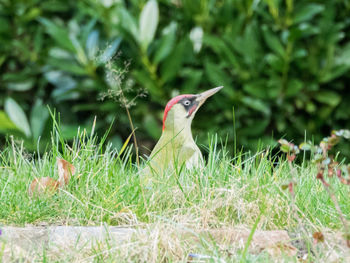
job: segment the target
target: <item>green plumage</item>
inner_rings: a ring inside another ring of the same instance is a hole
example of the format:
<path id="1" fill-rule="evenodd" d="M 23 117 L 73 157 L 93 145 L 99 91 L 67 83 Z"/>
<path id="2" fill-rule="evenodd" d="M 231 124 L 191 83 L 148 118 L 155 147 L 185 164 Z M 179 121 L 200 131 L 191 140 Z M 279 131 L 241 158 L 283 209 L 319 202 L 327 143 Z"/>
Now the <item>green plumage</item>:
<path id="1" fill-rule="evenodd" d="M 183 95 L 176 97 L 169 102 L 166 108 L 171 108 L 165 112 L 165 117 L 163 121 L 163 132 L 159 140 L 152 151 L 150 156 L 148 165 L 145 170 L 144 173 L 149 175 L 152 174 L 162 175 L 166 173 L 171 173 L 175 170 L 179 171 L 185 169 L 190 169 L 202 167 L 204 163 L 202 154 L 200 150 L 193 139 L 191 129 L 191 124 L 196 112 L 209 96 L 213 95 L 223 87 L 219 87 L 207 91 L 197 95 Z"/>

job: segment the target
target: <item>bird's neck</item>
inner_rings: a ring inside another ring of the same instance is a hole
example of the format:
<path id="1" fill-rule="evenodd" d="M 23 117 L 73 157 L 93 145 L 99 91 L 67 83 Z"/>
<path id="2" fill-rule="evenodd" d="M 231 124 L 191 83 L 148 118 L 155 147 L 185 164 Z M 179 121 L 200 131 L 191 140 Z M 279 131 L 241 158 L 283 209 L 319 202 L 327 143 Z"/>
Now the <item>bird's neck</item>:
<path id="1" fill-rule="evenodd" d="M 167 125 L 163 131 L 162 136 L 162 137 L 166 138 L 169 140 L 173 140 L 174 142 L 178 142 L 181 144 L 182 144 L 187 141 L 193 141 L 193 139 L 191 129 L 191 125 L 182 126 L 170 125 L 170 127 L 168 126 Z"/>
<path id="2" fill-rule="evenodd" d="M 182 144 L 189 141 L 193 141 L 193 139 L 191 129 L 191 124 L 193 119 L 193 115 L 189 118 L 185 117 L 185 113 L 181 114 L 178 114 L 178 111 L 182 109 L 180 106 L 180 108 L 175 105 L 173 109 L 169 111 L 168 115 L 164 123 L 164 128 L 162 136 L 163 136 L 169 140 L 171 140 L 180 144 Z"/>

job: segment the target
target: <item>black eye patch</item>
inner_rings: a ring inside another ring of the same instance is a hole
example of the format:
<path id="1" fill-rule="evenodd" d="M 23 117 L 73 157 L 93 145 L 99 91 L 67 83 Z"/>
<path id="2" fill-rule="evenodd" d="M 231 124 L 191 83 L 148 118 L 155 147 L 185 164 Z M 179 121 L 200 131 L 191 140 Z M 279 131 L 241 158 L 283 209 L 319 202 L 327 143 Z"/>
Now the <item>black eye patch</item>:
<path id="1" fill-rule="evenodd" d="M 183 106 L 187 112 L 191 109 L 194 104 L 196 104 L 195 97 L 191 97 L 189 98 L 185 98 L 181 99 L 178 103 L 182 105 L 183 105 Z"/>

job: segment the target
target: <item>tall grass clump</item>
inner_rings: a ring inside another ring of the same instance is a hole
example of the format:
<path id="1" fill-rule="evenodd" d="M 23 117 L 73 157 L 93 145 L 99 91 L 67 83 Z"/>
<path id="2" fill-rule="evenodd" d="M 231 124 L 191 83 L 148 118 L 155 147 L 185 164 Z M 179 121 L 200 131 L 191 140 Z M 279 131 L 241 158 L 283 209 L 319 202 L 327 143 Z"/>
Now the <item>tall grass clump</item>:
<path id="1" fill-rule="evenodd" d="M 249 228 L 255 226 L 257 230 L 286 230 L 292 235 L 300 230 L 300 223 L 309 237 L 318 230 L 335 232 L 343 230 L 337 209 L 320 182 L 314 177 L 317 172 L 317 165 L 306 160 L 299 164 L 294 163 L 293 181 L 295 184 L 293 197 L 282 188 L 292 180 L 289 162 L 280 156 L 272 154 L 270 148 L 255 153 L 239 152 L 232 158 L 228 153 L 225 144 L 219 142 L 217 136 L 209 136 L 208 146 L 202 148 L 207 157 L 206 166 L 202 169 L 181 172 L 176 174 L 154 175 L 151 181 L 144 180 L 142 172 L 145 162 L 139 167 L 135 165 L 132 156 L 133 152 L 128 139 L 120 149 L 113 148 L 111 144 L 106 142 L 107 133 L 103 138 L 97 138 L 93 128 L 90 134 L 85 130 L 79 130 L 73 142 L 69 144 L 60 137 L 59 121 L 55 123 L 51 143 L 44 154 L 29 154 L 20 142 L 10 138 L 5 148 L 0 154 L 0 197 L 1 201 L 0 214 L 0 224 L 17 226 L 32 225 L 93 225 L 130 226 L 149 230 L 159 238 L 153 241 L 168 247 L 158 255 L 171 258 L 176 254 L 193 251 L 183 243 L 177 247 L 181 252 L 165 256 L 174 244 L 164 239 L 166 235 L 173 240 L 178 240 L 175 234 L 184 229 L 197 230 L 230 228 L 234 227 Z M 57 178 L 56 158 L 62 158 L 74 164 L 76 172 L 67 186 L 53 195 L 42 195 L 31 198 L 27 195 L 28 186 L 33 179 L 46 176 Z M 348 201 L 349 187 L 335 178 L 329 178 L 334 194 L 345 218 L 349 221 L 350 205 Z M 213 253 L 223 258 L 222 250 L 214 244 L 199 243 L 204 254 Z M 143 236 L 144 243 L 137 241 L 140 247 L 146 248 L 150 238 Z M 134 256 L 138 260 L 144 256 L 141 248 Z M 241 260 L 249 260 L 251 255 L 244 251 Z M 318 257 L 323 253 L 313 252 Z M 122 254 L 127 252 L 118 251 Z"/>
<path id="2" fill-rule="evenodd" d="M 49 150 L 42 155 L 28 153 L 20 143 L 11 139 L 0 155 L 2 175 L 0 179 L 0 184 L 2 205 L 0 209 L 0 223 L 16 225 L 47 223 L 76 225 L 80 224 L 95 225 L 104 222 L 112 225 L 150 223 L 169 220 L 176 223 L 189 225 L 197 228 L 242 225 L 251 226 L 260 212 L 264 211 L 258 227 L 262 229 L 291 229 L 298 223 L 290 208 L 291 196 L 281 188 L 291 179 L 289 163 L 265 150 L 254 154 L 248 153 L 239 153 L 233 158 L 229 156 L 225 147 L 217 141 L 217 137 L 210 137 L 208 147 L 204 149 L 207 153 L 207 164 L 204 169 L 183 172 L 177 175 L 171 174 L 153 178 L 151 184 L 143 181 L 142 169 L 133 164 L 131 147 L 124 146 L 121 153 L 105 140 L 106 136 L 99 140 L 95 134 L 89 134 L 84 130 L 79 131 L 72 144 L 68 144 L 60 139 L 59 128 L 54 129 Z M 316 166 L 307 162 L 298 165 L 294 178 L 297 184 L 295 191 L 294 202 L 299 215 L 306 225 L 339 229 L 341 225 L 337 211 L 320 183 L 315 180 Z M 62 158 L 72 163 L 77 169 L 67 188 L 54 195 L 30 199 L 27 194 L 28 184 L 36 177 L 50 176 L 57 177 L 55 167 L 56 157 Z M 349 190 L 347 186 L 331 178 L 334 193 L 346 218 L 350 213 L 350 206 L 348 199 Z"/>

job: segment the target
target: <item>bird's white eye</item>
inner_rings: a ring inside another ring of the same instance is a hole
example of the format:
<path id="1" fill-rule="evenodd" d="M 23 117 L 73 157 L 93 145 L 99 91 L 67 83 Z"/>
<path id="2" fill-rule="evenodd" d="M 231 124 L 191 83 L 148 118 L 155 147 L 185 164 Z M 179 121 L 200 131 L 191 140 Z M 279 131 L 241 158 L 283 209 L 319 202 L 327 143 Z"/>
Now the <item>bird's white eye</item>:
<path id="1" fill-rule="evenodd" d="M 185 102 L 184 100 L 184 105 L 187 106 L 188 106 L 192 103 L 188 100 L 186 100 Z"/>

